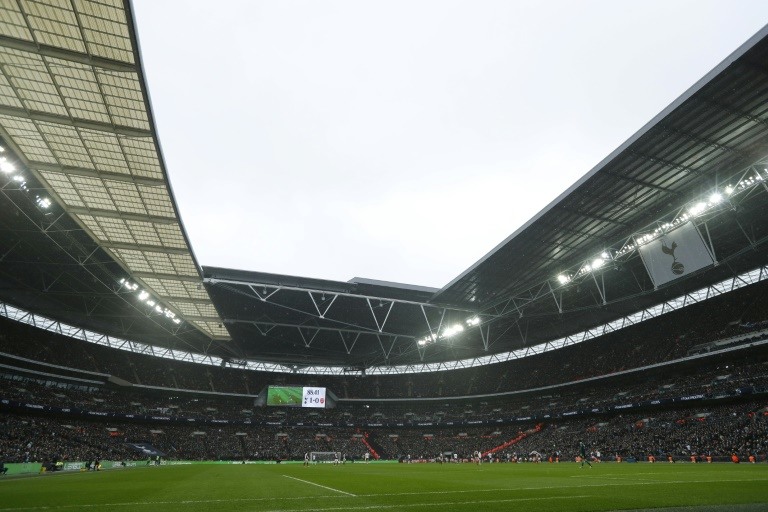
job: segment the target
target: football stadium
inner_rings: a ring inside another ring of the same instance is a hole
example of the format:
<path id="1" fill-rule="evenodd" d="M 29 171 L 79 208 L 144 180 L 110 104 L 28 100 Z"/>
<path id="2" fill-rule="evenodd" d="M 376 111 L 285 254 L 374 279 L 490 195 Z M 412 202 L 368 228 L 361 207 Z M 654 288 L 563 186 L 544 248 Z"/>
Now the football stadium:
<path id="1" fill-rule="evenodd" d="M 197 261 L 171 188 L 150 103 L 131 0 L 20 0 L 0 2 L 0 512 L 44 510 L 429 510 L 710 511 L 768 511 L 768 73 L 768 26 L 759 31 L 548 205 L 441 289 L 365 278 L 340 281 L 203 265 Z"/>

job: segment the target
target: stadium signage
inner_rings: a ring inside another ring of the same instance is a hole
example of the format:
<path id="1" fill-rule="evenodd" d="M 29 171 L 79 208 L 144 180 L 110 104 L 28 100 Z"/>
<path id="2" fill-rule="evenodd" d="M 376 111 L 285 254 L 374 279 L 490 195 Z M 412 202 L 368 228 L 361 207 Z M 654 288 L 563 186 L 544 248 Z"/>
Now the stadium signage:
<path id="1" fill-rule="evenodd" d="M 176 423 L 219 424 L 269 426 L 333 427 L 396 428 L 403 427 L 479 425 L 495 425 L 499 424 L 542 420 L 552 418 L 571 417 L 643 407 L 649 407 L 686 401 L 699 400 L 719 401 L 746 392 L 744 388 L 713 397 L 699 394 L 670 398 L 649 400 L 642 402 L 564 412 L 560 414 L 535 414 L 526 416 L 501 419 L 448 421 L 440 422 L 371 422 L 351 423 L 347 421 L 335 423 L 326 422 L 316 423 L 305 420 L 301 422 L 255 421 L 251 419 L 235 420 L 208 418 L 199 418 L 156 416 L 149 416 L 111 412 L 83 410 L 71 407 L 59 407 L 0 399 L 0 409 L 33 410 L 78 417 L 107 417 L 119 420 L 142 421 L 158 421 Z M 749 388 L 750 393 L 760 392 L 753 388 Z"/>
<path id="2" fill-rule="evenodd" d="M 683 401 L 696 400 L 703 399 L 705 396 L 702 394 L 696 394 L 698 395 L 693 395 L 681 397 L 674 399 L 676 401 Z"/>

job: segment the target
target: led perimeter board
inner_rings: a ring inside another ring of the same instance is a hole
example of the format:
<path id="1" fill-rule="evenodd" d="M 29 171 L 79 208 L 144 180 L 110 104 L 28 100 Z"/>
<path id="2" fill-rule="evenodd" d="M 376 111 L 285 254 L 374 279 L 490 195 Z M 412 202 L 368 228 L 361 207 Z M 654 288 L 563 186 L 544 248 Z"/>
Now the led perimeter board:
<path id="1" fill-rule="evenodd" d="M 326 405 L 326 387 L 280 386 L 269 386 L 267 392 L 267 406 L 284 406 L 301 407 L 324 408 Z"/>

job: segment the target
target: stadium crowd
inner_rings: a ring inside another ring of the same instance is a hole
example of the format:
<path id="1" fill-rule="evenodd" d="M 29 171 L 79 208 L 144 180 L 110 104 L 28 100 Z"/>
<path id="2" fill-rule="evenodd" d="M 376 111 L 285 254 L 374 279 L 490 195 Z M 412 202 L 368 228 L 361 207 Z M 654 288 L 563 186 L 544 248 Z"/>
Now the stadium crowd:
<path id="1" fill-rule="evenodd" d="M 582 439 L 590 450 L 610 458 L 676 460 L 710 456 L 766 459 L 766 399 L 768 392 L 768 353 L 761 341 L 767 337 L 767 285 L 750 287 L 564 349 L 481 368 L 401 376 L 333 377 L 270 374 L 168 361 L 89 344 L 0 318 L 0 400 L 122 414 L 201 419 L 194 425 L 154 421 L 132 422 L 111 419 L 85 420 L 78 416 L 31 415 L 0 403 L 0 459 L 7 462 L 144 458 L 147 454 L 127 443 L 148 443 L 173 459 L 298 460 L 308 451 L 342 452 L 353 460 L 368 451 L 385 458 L 408 460 L 434 459 L 440 453 L 465 458 L 474 451 L 491 452 L 489 459 L 508 461 L 553 457 L 568 460 L 575 458 L 575 439 Z M 341 397 L 334 408 L 308 410 L 259 406 L 254 399 L 269 384 L 324 385 Z M 688 395 L 702 399 L 694 404 L 642 408 L 623 414 L 613 406 Z M 543 418 L 529 424 L 470 425 L 466 422 L 493 421 L 518 416 Z M 109 374 L 142 387 L 107 384 Z M 237 424 L 211 425 L 213 419 L 227 419 Z M 570 411 L 588 411 L 592 414 L 569 418 Z M 735 349 L 726 353 L 714 353 L 723 346 Z M 633 368 L 644 368 L 638 372 L 615 374 Z M 376 398 L 405 398 L 384 403 Z M 421 401 L 422 396 L 446 400 Z"/>
<path id="2" fill-rule="evenodd" d="M 490 460 L 502 462 L 530 460 L 574 460 L 577 455 L 577 440 L 583 440 L 592 452 L 602 454 L 602 460 L 645 460 L 652 455 L 658 460 L 690 461 L 692 456 L 701 461 L 707 456 L 723 459 L 736 454 L 745 461 L 751 455 L 764 462 L 768 451 L 768 411 L 765 400 L 747 402 L 668 410 L 646 411 L 600 417 L 557 420 L 545 423 L 496 426 L 428 427 L 396 429 L 379 428 L 365 429 L 250 426 L 206 426 L 135 424 L 116 421 L 84 421 L 45 416 L 3 414 L 0 418 L 0 452 L 5 462 L 33 462 L 103 460 L 142 460 L 147 458 L 146 452 L 128 443 L 149 444 L 168 458 L 182 460 L 301 460 L 306 452 L 340 452 L 349 460 L 359 460 L 369 448 L 381 458 L 404 460 L 434 460 L 439 456 L 456 454 L 461 459 L 468 459 L 474 451 L 482 451 Z"/>

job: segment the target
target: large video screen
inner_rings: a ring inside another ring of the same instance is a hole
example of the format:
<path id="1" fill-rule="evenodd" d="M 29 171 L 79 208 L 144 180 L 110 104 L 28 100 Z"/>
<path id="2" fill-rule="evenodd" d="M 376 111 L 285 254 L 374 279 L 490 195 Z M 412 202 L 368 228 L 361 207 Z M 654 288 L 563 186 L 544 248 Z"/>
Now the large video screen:
<path id="1" fill-rule="evenodd" d="M 267 393 L 267 405 L 272 406 L 282 406 L 303 407 L 324 408 L 326 405 L 326 387 L 280 386 L 269 386 Z"/>

